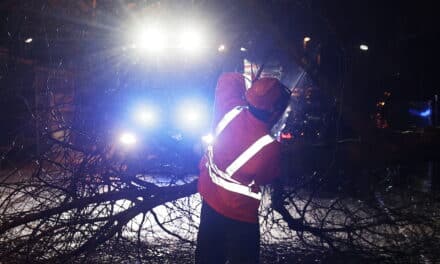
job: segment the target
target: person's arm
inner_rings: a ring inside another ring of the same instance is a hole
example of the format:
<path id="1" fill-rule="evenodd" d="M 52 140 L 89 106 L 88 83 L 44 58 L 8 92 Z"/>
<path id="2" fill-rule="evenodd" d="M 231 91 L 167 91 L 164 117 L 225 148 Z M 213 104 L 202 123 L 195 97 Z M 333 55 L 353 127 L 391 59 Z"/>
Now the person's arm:
<path id="1" fill-rule="evenodd" d="M 237 73 L 224 73 L 219 77 L 215 93 L 215 101 L 214 124 L 217 124 L 224 115 L 234 107 L 247 104 L 244 98 L 245 92 L 245 85 L 244 78 L 241 74 Z"/>

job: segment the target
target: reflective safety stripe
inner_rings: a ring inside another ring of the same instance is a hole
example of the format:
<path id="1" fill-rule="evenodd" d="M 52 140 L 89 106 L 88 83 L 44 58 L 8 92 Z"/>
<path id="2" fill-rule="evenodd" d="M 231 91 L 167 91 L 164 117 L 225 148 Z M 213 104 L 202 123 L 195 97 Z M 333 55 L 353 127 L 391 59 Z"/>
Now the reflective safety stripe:
<path id="1" fill-rule="evenodd" d="M 257 200 L 261 200 L 262 196 L 261 192 L 256 193 L 251 191 L 251 187 L 249 186 L 239 184 L 227 181 L 221 177 L 217 177 L 210 167 L 208 167 L 208 171 L 210 176 L 213 183 L 229 191 L 237 193 L 253 198 Z"/>
<path id="2" fill-rule="evenodd" d="M 218 136 L 231 121 L 245 108 L 247 107 L 243 106 L 237 106 L 224 115 L 224 116 L 222 119 L 218 124 L 215 131 L 215 136 Z"/>
<path id="3" fill-rule="evenodd" d="M 252 187 L 255 183 L 253 180 L 248 186 L 232 178 L 233 175 L 248 161 L 264 147 L 274 141 L 274 138 L 269 135 L 265 135 L 260 138 L 247 149 L 227 167 L 226 171 L 220 170 L 214 162 L 213 145 L 208 146 L 207 151 L 208 162 L 206 163 L 208 169 L 209 175 L 213 183 L 229 191 L 237 193 L 259 200 L 261 200 L 262 192 L 253 192 Z M 240 114 L 242 110 L 246 108 L 245 106 L 237 106 L 228 112 L 220 121 L 216 128 L 215 134 L 216 138 L 226 127 L 232 120 Z"/>
<path id="4" fill-rule="evenodd" d="M 217 167 L 213 160 L 213 150 L 212 146 L 209 146 L 208 149 L 208 164 L 207 164 L 211 170 L 219 176 L 232 182 L 239 184 L 241 184 L 240 182 L 232 178 L 231 179 L 232 175 L 228 175 L 228 174 Z"/>
<path id="5" fill-rule="evenodd" d="M 265 135 L 259 139 L 247 149 L 236 159 L 234 161 L 231 165 L 227 167 L 226 172 L 227 174 L 232 176 L 235 172 L 239 169 L 256 154 L 264 147 L 274 141 L 274 138 L 269 135 Z"/>

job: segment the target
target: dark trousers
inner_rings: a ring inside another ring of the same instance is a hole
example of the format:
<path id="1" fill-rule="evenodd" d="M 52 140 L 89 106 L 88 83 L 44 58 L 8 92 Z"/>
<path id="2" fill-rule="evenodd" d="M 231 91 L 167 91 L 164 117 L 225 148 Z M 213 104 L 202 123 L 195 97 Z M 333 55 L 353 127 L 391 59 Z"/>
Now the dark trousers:
<path id="1" fill-rule="evenodd" d="M 195 264 L 225 264 L 227 260 L 229 264 L 255 264 L 259 263 L 259 250 L 260 242 L 259 225 L 238 221 L 222 216 L 214 210 L 207 204 L 203 202 L 201 211 L 201 215 L 198 235 L 197 240 L 196 257 Z"/>

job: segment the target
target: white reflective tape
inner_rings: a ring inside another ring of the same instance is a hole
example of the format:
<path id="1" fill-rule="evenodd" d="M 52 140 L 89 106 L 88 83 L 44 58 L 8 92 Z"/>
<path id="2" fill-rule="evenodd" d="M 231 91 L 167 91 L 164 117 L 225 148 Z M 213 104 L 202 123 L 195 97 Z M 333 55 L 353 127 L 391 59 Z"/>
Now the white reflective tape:
<path id="1" fill-rule="evenodd" d="M 232 192 L 237 193 L 253 198 L 257 200 L 261 200 L 262 195 L 261 192 L 256 193 L 252 191 L 250 187 L 228 181 L 214 174 L 216 173 L 211 170 L 211 167 L 208 167 L 208 171 L 210 176 L 213 183 L 227 190 Z"/>
<path id="2" fill-rule="evenodd" d="M 224 115 L 224 116 L 220 122 L 218 124 L 215 131 L 215 136 L 217 137 L 224 129 L 245 107 L 241 106 L 237 106 Z"/>
<path id="3" fill-rule="evenodd" d="M 259 139 L 241 154 L 238 158 L 233 161 L 231 165 L 229 165 L 225 171 L 230 177 L 248 161 L 265 146 L 273 142 L 275 140 L 269 135 L 265 135 Z"/>
<path id="4" fill-rule="evenodd" d="M 212 170 L 218 175 L 224 179 L 228 180 L 237 184 L 241 184 L 242 183 L 232 178 L 231 175 L 229 175 L 221 170 L 214 164 L 212 164 L 211 167 Z"/>
<path id="5" fill-rule="evenodd" d="M 219 169 L 216 165 L 213 160 L 213 150 L 212 146 L 209 146 L 208 149 L 208 164 L 209 168 L 213 170 L 216 174 L 223 178 L 238 184 L 242 184 L 240 182 L 236 180 L 231 178 L 231 175 L 229 175 L 225 172 Z"/>

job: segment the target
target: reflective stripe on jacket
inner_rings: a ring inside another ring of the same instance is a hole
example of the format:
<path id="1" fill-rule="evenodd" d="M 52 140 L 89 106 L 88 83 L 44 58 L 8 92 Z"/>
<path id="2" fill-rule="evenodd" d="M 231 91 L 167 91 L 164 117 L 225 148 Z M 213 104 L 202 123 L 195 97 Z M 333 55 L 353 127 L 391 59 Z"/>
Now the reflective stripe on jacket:
<path id="1" fill-rule="evenodd" d="M 255 181 L 253 181 L 247 185 L 240 182 L 232 178 L 237 171 L 258 152 L 267 145 L 273 142 L 274 138 L 269 135 L 265 135 L 261 137 L 240 155 L 223 171 L 217 167 L 214 161 L 213 147 L 212 145 L 208 146 L 207 153 L 207 161 L 206 166 L 207 166 L 209 175 L 213 183 L 229 191 L 237 193 L 259 200 L 261 200 L 261 192 L 257 186 L 258 190 L 257 192 L 253 191 L 253 185 L 255 185 Z M 217 138 L 223 130 L 236 116 L 240 114 L 245 107 L 243 106 L 237 106 L 226 114 L 217 125 L 215 133 L 215 138 Z"/>

